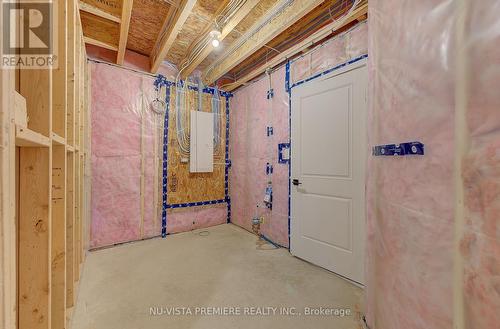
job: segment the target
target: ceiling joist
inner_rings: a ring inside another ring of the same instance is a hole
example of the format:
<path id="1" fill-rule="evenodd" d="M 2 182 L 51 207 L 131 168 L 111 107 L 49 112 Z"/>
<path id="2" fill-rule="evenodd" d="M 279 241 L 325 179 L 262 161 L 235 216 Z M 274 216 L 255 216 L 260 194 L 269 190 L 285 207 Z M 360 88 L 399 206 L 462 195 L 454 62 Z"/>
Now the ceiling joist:
<path id="1" fill-rule="evenodd" d="M 215 65 L 211 65 L 204 73 L 204 83 L 208 85 L 213 84 L 214 82 L 266 44 L 304 16 L 317 6 L 321 4 L 324 0 L 308 0 L 294 1 L 288 5 L 288 0 L 281 0 L 274 7 L 283 7 L 273 18 L 269 20 L 261 27 L 262 23 L 259 21 L 250 30 L 257 30 L 254 35 L 246 40 L 236 49 L 229 54 L 225 54 L 223 59 L 219 61 Z"/>
<path id="2" fill-rule="evenodd" d="M 247 0 L 241 7 L 233 16 L 227 24 L 223 27 L 221 35 L 219 41 L 223 41 L 234 29 L 252 10 L 259 2 L 261 0 Z M 210 55 L 214 48 L 211 44 L 208 44 L 203 50 L 183 71 L 183 78 L 189 76 L 196 68 L 201 63 Z"/>
<path id="3" fill-rule="evenodd" d="M 96 46 L 114 51 L 118 51 L 118 47 L 114 45 L 109 44 L 95 39 L 90 37 L 84 36 L 84 42 L 87 44 L 95 45 Z"/>
<path id="4" fill-rule="evenodd" d="M 122 65 L 124 61 L 125 54 L 128 37 L 129 30 L 133 4 L 133 0 L 124 0 L 122 6 L 122 11 L 120 27 L 120 34 L 118 51 L 117 58 L 117 64 Z"/>
<path id="5" fill-rule="evenodd" d="M 234 90 L 243 84 L 255 78 L 266 71 L 266 69 L 277 65 L 313 44 L 329 36 L 329 35 L 355 21 L 361 21 L 366 20 L 368 11 L 368 6 L 367 2 L 363 2 L 347 16 L 333 22 L 325 26 L 301 42 L 291 47 L 273 58 L 268 62 L 258 67 L 241 79 L 224 87 L 225 90 L 230 91 Z"/>
<path id="6" fill-rule="evenodd" d="M 79 1 L 79 9 L 86 12 L 106 19 L 119 23 L 121 22 L 121 19 L 109 13 L 91 5 L 82 1 Z"/>
<path id="7" fill-rule="evenodd" d="M 168 28 L 165 33 L 160 33 L 153 49 L 151 56 L 151 72 L 156 73 L 160 65 L 165 58 L 168 52 L 172 46 L 177 36 L 178 35 L 196 3 L 196 0 L 182 0 L 178 7 L 174 16 L 171 20 L 171 22 L 168 26 Z M 168 16 L 167 19 L 171 19 Z"/>

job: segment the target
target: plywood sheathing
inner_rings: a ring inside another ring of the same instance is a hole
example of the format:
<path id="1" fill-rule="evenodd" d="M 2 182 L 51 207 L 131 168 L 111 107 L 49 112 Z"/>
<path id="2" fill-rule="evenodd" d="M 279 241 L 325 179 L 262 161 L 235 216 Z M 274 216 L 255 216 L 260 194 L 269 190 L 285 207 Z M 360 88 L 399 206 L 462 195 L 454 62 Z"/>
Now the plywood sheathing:
<path id="1" fill-rule="evenodd" d="M 118 47 L 119 42 L 120 30 L 120 25 L 117 23 L 92 14 L 82 11 L 80 13 L 82 26 L 84 35 L 91 38 L 105 43 L 113 46 Z"/>
<path id="2" fill-rule="evenodd" d="M 260 19 L 260 17 L 264 16 L 267 11 L 273 7 L 277 0 L 261 0 L 254 8 L 236 27 L 221 43 L 218 49 L 212 52 L 198 67 L 198 69 L 203 70 L 219 56 L 220 56 L 223 51 L 227 49 L 251 27 L 256 22 Z"/>
<path id="3" fill-rule="evenodd" d="M 165 1 L 161 0 L 134 0 L 130 25 L 127 48 L 141 54 L 148 56 L 151 54 L 154 45 L 162 26 L 163 22 L 169 13 L 169 11 L 176 9 Z"/>
<path id="4" fill-rule="evenodd" d="M 177 65 L 188 55 L 189 49 L 192 45 L 198 41 L 200 37 L 206 33 L 207 27 L 214 23 L 216 13 L 227 4 L 228 0 L 219 1 L 207 0 L 198 0 L 193 8 L 191 13 L 188 17 L 177 37 L 172 47 L 166 57 L 167 60 Z"/>
<path id="5" fill-rule="evenodd" d="M 226 137 L 224 128 L 226 123 L 225 112 L 225 98 L 220 97 L 220 108 L 222 117 L 221 126 L 221 142 L 220 147 L 214 150 L 214 171 L 211 173 L 190 173 L 188 163 L 181 163 L 181 157 L 176 136 L 176 129 L 175 111 L 176 95 L 175 88 L 172 88 L 170 101 L 169 126 L 168 165 L 168 204 L 173 204 L 225 199 L 225 143 Z M 194 91 L 188 91 L 186 111 L 198 108 L 198 93 Z M 211 112 L 211 101 L 212 95 L 204 93 L 202 109 L 205 112 Z M 174 176 L 177 184 L 174 191 L 171 186 Z"/>

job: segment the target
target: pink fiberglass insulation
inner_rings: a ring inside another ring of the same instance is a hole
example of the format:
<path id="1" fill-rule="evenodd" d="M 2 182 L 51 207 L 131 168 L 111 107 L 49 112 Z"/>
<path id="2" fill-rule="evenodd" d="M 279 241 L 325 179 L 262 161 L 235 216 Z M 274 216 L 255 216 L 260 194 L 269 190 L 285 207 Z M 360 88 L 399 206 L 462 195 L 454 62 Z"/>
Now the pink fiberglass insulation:
<path id="1" fill-rule="evenodd" d="M 464 258 L 464 287 L 465 327 L 479 329 L 498 328 L 500 324 L 500 158 L 500 96 L 496 87 L 500 82 L 500 30 L 498 26 L 498 14 L 500 10 L 500 2 L 492 0 L 471 2 L 466 27 L 466 55 L 468 59 L 471 80 L 468 84 L 467 123 L 470 136 L 469 150 L 463 161 L 463 172 L 465 192 L 465 234 L 461 244 L 461 251 Z"/>
<path id="2" fill-rule="evenodd" d="M 368 207 L 367 308 L 368 323 L 372 329 L 440 329 L 456 327 L 464 320 L 463 328 L 478 329 L 497 328 L 499 323 L 500 295 L 500 231 L 498 226 L 500 214 L 500 95 L 493 87 L 500 82 L 500 60 L 498 18 L 500 7 L 497 1 L 472 1 L 463 3 L 450 1 L 370 1 L 370 26 L 370 146 L 418 140 L 425 144 L 426 154 L 422 157 L 370 157 L 367 192 Z M 461 223 L 460 207 L 455 198 L 456 186 L 464 186 L 465 208 L 465 227 Z M 462 134 L 466 135 L 465 155 L 461 162 L 463 173 L 454 178 L 455 158 L 460 156 Z M 461 132 L 455 124 L 455 118 L 463 115 L 465 109 L 467 132 Z M 456 244 L 455 228 L 463 228 L 464 236 L 458 236 L 460 247 Z M 463 258 L 463 265 L 457 266 L 454 256 L 460 252 Z M 463 277 L 463 284 L 452 284 L 456 277 Z M 454 303 L 465 307 L 453 310 Z"/>
<path id="3" fill-rule="evenodd" d="M 289 142 L 289 132 L 288 95 L 284 89 L 285 73 L 284 67 L 271 74 L 272 87 L 274 91 L 274 96 L 271 100 L 267 100 L 267 92 L 269 88 L 269 78 L 265 77 L 237 92 L 231 101 L 230 122 L 230 149 L 232 164 L 230 172 L 230 191 L 232 211 L 232 222 L 251 231 L 251 219 L 255 216 L 264 216 L 264 222 L 261 227 L 261 233 L 277 243 L 288 247 L 288 165 L 277 163 L 278 144 Z M 273 192 L 273 207 L 272 211 L 264 207 L 263 202 L 268 180 L 272 180 Z M 266 165 L 269 161 L 273 166 L 274 172 L 272 176 L 266 174 Z M 267 126 L 273 126 L 274 135 L 268 137 L 266 131 Z"/>
<path id="4" fill-rule="evenodd" d="M 271 74 L 271 87 L 267 76 L 237 91 L 231 101 L 230 122 L 230 149 L 232 164 L 230 175 L 230 191 L 232 211 L 232 222 L 251 231 L 251 219 L 255 216 L 264 216 L 264 222 L 261 226 L 261 233 L 275 242 L 288 247 L 288 165 L 278 163 L 278 143 L 289 143 L 289 104 L 288 95 L 285 89 L 285 67 L 281 68 Z M 291 63 L 291 83 L 304 79 L 333 67 L 350 59 L 367 53 L 367 23 L 361 23 L 350 30 L 334 38 Z M 273 206 L 272 211 L 263 207 L 265 190 L 269 180 L 272 180 L 273 194 Z M 273 166 L 273 175 L 266 175 L 266 165 L 269 161 Z M 266 126 L 273 126 L 273 136 L 267 137 Z M 273 88 L 274 96 L 271 100 L 267 100 L 267 90 Z"/>
<path id="5" fill-rule="evenodd" d="M 452 18 L 452 3 L 448 1 L 370 1 L 370 42 L 369 63 L 370 87 L 369 136 L 370 146 L 413 141 L 425 143 L 426 153 L 424 157 L 369 157 L 369 175 L 367 189 L 368 209 L 367 302 L 367 316 L 370 328 L 397 329 L 403 328 L 422 329 L 437 329 L 452 328 L 453 291 L 452 293 L 454 229 L 454 96 L 453 54 L 449 52 L 453 41 L 450 34 L 454 22 Z"/>
<path id="6" fill-rule="evenodd" d="M 111 66 L 98 64 L 92 64 L 92 107 L 92 214 L 91 237 L 90 247 L 94 247 L 132 240 L 140 239 L 140 220 L 141 216 L 140 207 L 141 145 L 140 146 L 141 118 L 133 111 L 128 110 L 131 104 L 136 104 L 141 86 L 141 77 Z"/>
<path id="7" fill-rule="evenodd" d="M 337 65 L 360 56 L 368 53 L 368 23 L 362 22 L 347 31 L 336 36 L 315 48 L 306 54 L 295 60 L 291 63 L 291 82 L 294 83 L 327 70 Z"/>
<path id="8" fill-rule="evenodd" d="M 281 68 L 271 74 L 271 87 L 267 76 L 237 91 L 231 101 L 230 122 L 230 148 L 232 164 L 230 175 L 230 191 L 232 211 L 232 222 L 251 231 L 251 219 L 255 216 L 264 216 L 264 222 L 261 226 L 261 233 L 280 245 L 288 246 L 288 165 L 278 163 L 278 143 L 289 143 L 289 108 L 288 95 L 285 89 L 285 67 Z M 334 38 L 291 63 L 291 83 L 304 79 L 333 67 L 350 59 L 367 53 L 367 23 L 361 23 L 350 30 Z M 272 180 L 273 194 L 273 207 L 271 211 L 263 207 L 265 190 L 269 180 Z M 269 161 L 273 166 L 273 175 L 266 175 L 266 165 Z M 266 126 L 273 126 L 273 136 L 267 137 Z M 274 96 L 271 100 L 267 100 L 267 90 L 273 88 Z"/>
<path id="9" fill-rule="evenodd" d="M 162 177 L 163 122 L 165 117 L 150 110 L 150 103 L 158 96 L 154 86 L 154 77 L 109 65 L 91 62 L 92 76 L 92 195 L 91 248 L 104 246 L 161 235 L 161 207 L 162 193 L 160 184 Z M 167 233 L 176 233 L 221 224 L 227 222 L 227 204 L 211 207 L 201 207 L 172 211 L 168 211 L 167 226 Z M 141 197 L 141 184 L 143 188 Z"/>
<path id="10" fill-rule="evenodd" d="M 154 147 L 159 135 L 156 131 L 162 124 L 162 116 L 154 113 L 148 109 L 148 104 L 156 95 L 153 85 L 154 78 L 108 65 L 91 63 L 92 73 L 92 203 L 91 246 L 92 248 L 145 238 L 159 235 L 161 231 L 161 223 L 158 214 L 158 208 L 153 201 L 155 192 L 155 180 L 159 179 L 158 165 L 155 165 Z M 144 182 L 144 204 L 141 206 L 141 175 Z"/>
<path id="11" fill-rule="evenodd" d="M 220 204 L 218 205 L 208 207 L 204 206 L 181 209 L 169 210 L 167 216 L 167 233 L 171 234 L 174 233 L 184 232 L 196 229 L 206 228 L 212 226 L 223 224 L 227 223 L 227 204 Z"/>

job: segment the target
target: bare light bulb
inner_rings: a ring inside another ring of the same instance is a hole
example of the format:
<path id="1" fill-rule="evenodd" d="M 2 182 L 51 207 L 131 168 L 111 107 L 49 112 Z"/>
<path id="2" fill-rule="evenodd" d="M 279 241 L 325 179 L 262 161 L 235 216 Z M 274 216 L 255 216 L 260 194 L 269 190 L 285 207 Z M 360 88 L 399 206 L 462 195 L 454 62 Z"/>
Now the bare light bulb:
<path id="1" fill-rule="evenodd" d="M 214 38 L 212 41 L 212 46 L 214 47 L 218 47 L 220 45 L 220 41 L 218 39 Z"/>

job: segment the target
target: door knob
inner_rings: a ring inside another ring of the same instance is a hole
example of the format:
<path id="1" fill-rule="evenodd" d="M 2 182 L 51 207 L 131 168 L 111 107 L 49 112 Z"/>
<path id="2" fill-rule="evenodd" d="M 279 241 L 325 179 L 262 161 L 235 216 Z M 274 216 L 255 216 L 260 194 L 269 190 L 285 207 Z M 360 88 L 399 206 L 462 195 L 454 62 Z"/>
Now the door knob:
<path id="1" fill-rule="evenodd" d="M 293 179 L 292 182 L 293 185 L 297 186 L 303 184 L 297 179 Z"/>

